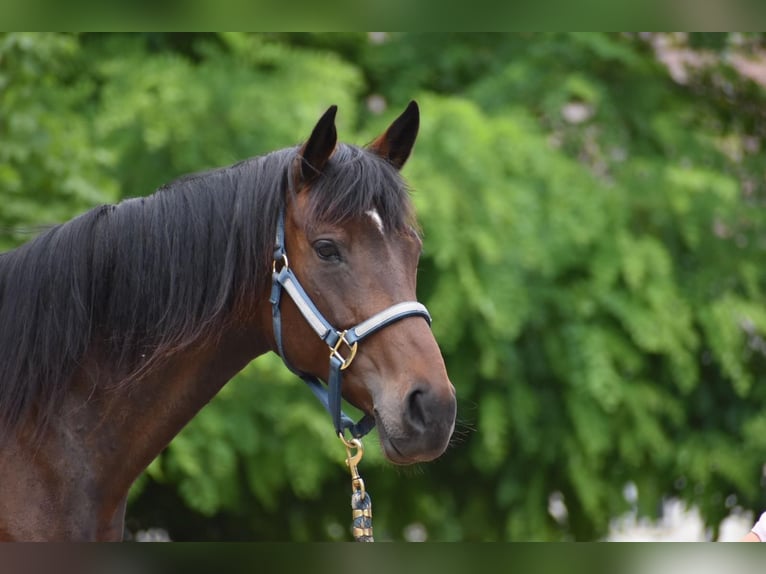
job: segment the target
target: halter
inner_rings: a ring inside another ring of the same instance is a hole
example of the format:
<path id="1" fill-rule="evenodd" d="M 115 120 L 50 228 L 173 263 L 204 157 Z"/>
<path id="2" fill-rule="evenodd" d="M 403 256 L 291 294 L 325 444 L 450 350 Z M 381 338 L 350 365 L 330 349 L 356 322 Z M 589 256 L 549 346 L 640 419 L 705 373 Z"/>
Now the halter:
<path id="1" fill-rule="evenodd" d="M 273 327 L 278 352 L 289 369 L 302 378 L 331 415 L 336 432 L 342 439 L 347 428 L 354 437 L 360 438 L 369 432 L 375 425 L 374 417 L 366 414 L 357 424 L 341 411 L 342 372 L 350 366 L 356 356 L 359 342 L 366 337 L 391 324 L 407 317 L 419 316 L 431 323 L 431 318 L 425 306 L 415 301 L 397 303 L 377 313 L 353 327 L 342 331 L 334 328 L 323 316 L 312 301 L 289 266 L 285 245 L 285 208 L 281 208 L 278 217 L 272 271 L 272 287 L 270 301 L 272 305 Z M 282 341 L 280 303 L 283 290 L 290 296 L 307 322 L 329 349 L 329 379 L 326 389 L 317 377 L 300 372 L 291 366 L 285 354 Z"/>

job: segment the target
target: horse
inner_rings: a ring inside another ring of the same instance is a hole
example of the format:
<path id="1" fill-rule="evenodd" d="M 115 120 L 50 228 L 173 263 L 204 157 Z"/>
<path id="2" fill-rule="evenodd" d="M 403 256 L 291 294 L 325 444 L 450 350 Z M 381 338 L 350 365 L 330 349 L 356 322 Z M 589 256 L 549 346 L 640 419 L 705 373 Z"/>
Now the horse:
<path id="1" fill-rule="evenodd" d="M 426 310 L 416 299 L 416 274 L 422 243 L 408 188 L 400 173 L 414 145 L 419 125 L 419 107 L 412 101 L 379 137 L 363 147 L 337 142 L 334 105 L 323 114 L 305 142 L 218 169 L 182 177 L 149 195 L 98 207 L 47 230 L 23 246 L 0 255 L 0 540 L 115 541 L 122 540 L 127 493 L 132 483 L 169 442 L 231 378 L 257 356 L 274 351 L 317 392 L 331 410 L 337 433 L 358 436 L 377 424 L 382 452 L 391 463 L 403 465 L 436 459 L 446 449 L 455 426 L 456 398 Z M 340 395 L 366 415 L 357 426 L 339 412 Z"/>

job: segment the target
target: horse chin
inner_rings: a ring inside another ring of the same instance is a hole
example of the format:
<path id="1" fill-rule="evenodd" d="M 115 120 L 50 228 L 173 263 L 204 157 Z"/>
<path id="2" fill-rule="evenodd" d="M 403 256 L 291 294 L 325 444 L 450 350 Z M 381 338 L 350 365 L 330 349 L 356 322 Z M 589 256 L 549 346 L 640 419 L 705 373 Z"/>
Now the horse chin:
<path id="1" fill-rule="evenodd" d="M 394 464 L 403 466 L 413 464 L 419 462 L 418 460 L 406 456 L 401 453 L 392 440 L 383 437 L 382 433 L 380 433 L 380 441 L 384 454 L 388 461 Z"/>
<path id="2" fill-rule="evenodd" d="M 422 462 L 427 462 L 438 458 L 444 451 L 447 447 L 442 448 L 423 450 L 413 450 L 412 447 L 417 441 L 402 435 L 391 433 L 376 411 L 375 416 L 381 447 L 385 456 L 391 463 L 402 466 L 410 465 Z"/>

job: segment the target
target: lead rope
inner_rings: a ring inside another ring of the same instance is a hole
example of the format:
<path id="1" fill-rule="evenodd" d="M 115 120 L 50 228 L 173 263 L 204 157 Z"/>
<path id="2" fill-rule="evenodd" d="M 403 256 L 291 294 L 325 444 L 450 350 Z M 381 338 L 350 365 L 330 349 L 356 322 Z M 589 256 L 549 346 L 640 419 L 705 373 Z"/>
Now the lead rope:
<path id="1" fill-rule="evenodd" d="M 372 524 L 372 507 L 371 498 L 365 487 L 364 482 L 359 474 L 358 465 L 364 454 L 362 442 L 357 438 L 347 440 L 343 434 L 338 434 L 340 439 L 346 447 L 347 456 L 346 463 L 351 473 L 352 493 L 351 499 L 352 515 L 352 532 L 355 542 L 374 542 Z"/>

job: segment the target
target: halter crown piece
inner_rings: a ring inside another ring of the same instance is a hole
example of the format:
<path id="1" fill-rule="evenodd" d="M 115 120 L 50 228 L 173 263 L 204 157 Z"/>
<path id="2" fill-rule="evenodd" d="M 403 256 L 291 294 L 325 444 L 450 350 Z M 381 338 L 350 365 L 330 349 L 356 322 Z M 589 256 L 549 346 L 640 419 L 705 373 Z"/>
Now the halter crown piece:
<path id="1" fill-rule="evenodd" d="M 362 339 L 395 322 L 411 316 L 421 316 L 430 324 L 432 319 L 425 306 L 418 302 L 410 301 L 395 304 L 377 313 L 353 327 L 342 331 L 335 329 L 325 318 L 312 301 L 289 266 L 285 245 L 285 215 L 283 207 L 278 216 L 272 272 L 272 287 L 270 299 L 272 306 L 273 328 L 278 352 L 289 369 L 302 378 L 331 415 L 336 433 L 343 438 L 346 429 L 357 439 L 368 433 L 375 425 L 374 417 L 366 414 L 357 424 L 341 411 L 342 372 L 351 364 L 357 352 L 358 344 Z M 300 372 L 291 366 L 285 354 L 282 341 L 280 303 L 283 291 L 289 295 L 307 322 L 328 347 L 330 368 L 328 384 L 326 388 L 317 377 Z"/>

